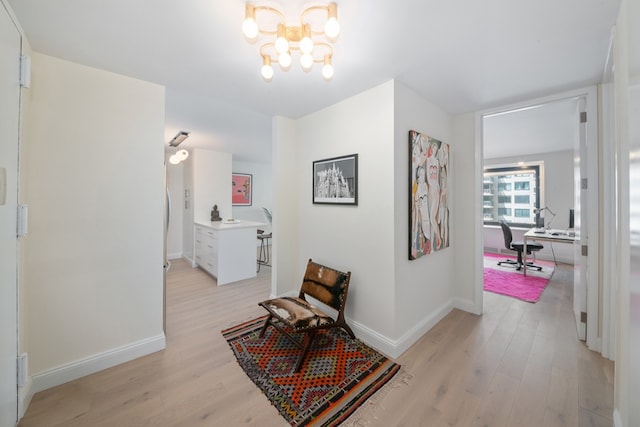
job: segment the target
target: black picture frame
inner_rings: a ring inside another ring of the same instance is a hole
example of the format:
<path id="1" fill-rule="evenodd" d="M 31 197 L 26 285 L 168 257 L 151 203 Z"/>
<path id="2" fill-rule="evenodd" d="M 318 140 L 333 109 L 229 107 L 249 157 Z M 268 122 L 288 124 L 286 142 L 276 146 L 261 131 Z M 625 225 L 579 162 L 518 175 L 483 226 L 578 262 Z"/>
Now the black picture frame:
<path id="1" fill-rule="evenodd" d="M 358 154 L 351 154 L 342 156 L 335 157 L 314 161 L 312 165 L 312 200 L 313 204 L 351 205 L 358 205 Z"/>

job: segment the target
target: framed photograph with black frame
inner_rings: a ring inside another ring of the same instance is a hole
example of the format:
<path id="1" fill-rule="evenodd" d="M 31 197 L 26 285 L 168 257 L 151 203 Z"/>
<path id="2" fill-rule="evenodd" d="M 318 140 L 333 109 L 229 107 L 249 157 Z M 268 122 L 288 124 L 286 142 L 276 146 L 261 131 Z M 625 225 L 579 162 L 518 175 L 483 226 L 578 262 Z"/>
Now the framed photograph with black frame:
<path id="1" fill-rule="evenodd" d="M 358 205 L 358 154 L 349 155 L 319 160 L 313 162 L 313 175 L 312 179 L 313 189 L 313 204 L 325 204 Z"/>
<path id="2" fill-rule="evenodd" d="M 252 174 L 232 173 L 232 206 L 252 206 Z"/>

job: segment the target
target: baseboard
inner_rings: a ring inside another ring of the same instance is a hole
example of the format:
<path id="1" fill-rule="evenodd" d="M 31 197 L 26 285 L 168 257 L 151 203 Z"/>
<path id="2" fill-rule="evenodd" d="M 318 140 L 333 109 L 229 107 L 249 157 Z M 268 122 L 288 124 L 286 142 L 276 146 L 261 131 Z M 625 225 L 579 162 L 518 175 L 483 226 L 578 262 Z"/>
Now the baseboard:
<path id="1" fill-rule="evenodd" d="M 177 252 L 175 253 L 168 253 L 167 255 L 167 259 L 170 260 L 182 259 L 183 257 L 183 256 L 182 252 Z"/>
<path id="2" fill-rule="evenodd" d="M 348 324 L 353 328 L 355 333 L 361 340 L 392 358 L 397 358 L 407 350 L 426 333 L 441 320 L 454 308 L 453 300 L 440 308 L 431 315 L 425 318 L 404 334 L 398 340 L 393 340 L 353 320 L 348 320 Z"/>
<path id="3" fill-rule="evenodd" d="M 466 299 L 458 298 L 454 298 L 453 303 L 453 307 L 466 312 L 477 315 L 481 315 L 482 312 L 478 310 L 474 301 Z"/>
<path id="4" fill-rule="evenodd" d="M 32 380 L 32 385 L 27 393 L 27 396 L 50 388 L 85 376 L 129 361 L 164 349 L 166 348 L 166 341 L 164 333 L 156 336 L 145 339 L 117 348 L 82 359 L 59 366 L 33 375 Z"/>
<path id="5" fill-rule="evenodd" d="M 35 393 L 33 390 L 33 380 L 29 377 L 26 384 L 18 389 L 18 421 L 23 417 Z"/>
<path id="6" fill-rule="evenodd" d="M 618 409 L 616 408 L 615 407 L 613 414 L 614 427 L 624 427 L 622 423 L 621 417 Z"/>

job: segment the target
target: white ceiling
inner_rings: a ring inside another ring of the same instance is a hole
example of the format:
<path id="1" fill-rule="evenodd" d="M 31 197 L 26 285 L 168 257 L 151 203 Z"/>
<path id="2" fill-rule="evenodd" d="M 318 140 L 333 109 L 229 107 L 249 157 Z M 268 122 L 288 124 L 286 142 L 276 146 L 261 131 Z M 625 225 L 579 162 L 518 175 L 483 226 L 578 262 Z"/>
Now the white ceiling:
<path id="1" fill-rule="evenodd" d="M 276 68 L 273 82 L 265 83 L 260 76 L 261 61 L 257 46 L 246 42 L 240 30 L 244 15 L 244 0 L 120 0 L 98 1 L 76 0 L 8 0 L 35 51 L 167 86 L 166 141 L 181 129 L 193 132 L 182 146 L 198 146 L 233 152 L 236 160 L 269 162 L 271 154 L 271 116 L 280 115 L 295 118 L 311 113 L 390 79 L 395 78 L 451 114 L 469 112 L 586 86 L 600 81 L 608 51 L 611 29 L 618 14 L 619 0 L 449 0 L 337 0 L 341 32 L 333 59 L 336 74 L 330 83 L 321 79 L 319 67 L 307 74 L 294 65 L 286 74 Z M 294 23 L 301 8 L 313 4 L 291 0 L 271 1 L 259 2 L 279 7 Z"/>

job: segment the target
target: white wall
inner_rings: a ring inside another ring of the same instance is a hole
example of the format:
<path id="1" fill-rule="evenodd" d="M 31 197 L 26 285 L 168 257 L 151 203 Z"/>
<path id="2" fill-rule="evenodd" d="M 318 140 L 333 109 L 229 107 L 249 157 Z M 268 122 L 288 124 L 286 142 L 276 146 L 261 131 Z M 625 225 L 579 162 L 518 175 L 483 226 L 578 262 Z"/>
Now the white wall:
<path id="1" fill-rule="evenodd" d="M 300 288 L 305 266 L 304 259 L 300 252 L 300 236 L 305 235 L 300 226 L 301 219 L 298 210 L 302 184 L 296 179 L 292 179 L 292 175 L 298 176 L 302 167 L 298 160 L 297 125 L 295 120 L 278 116 L 273 118 L 272 134 L 273 188 L 273 230 L 275 238 L 272 244 L 272 296 L 287 294 L 296 294 Z"/>
<path id="2" fill-rule="evenodd" d="M 194 149 L 191 156 L 186 161 L 191 160 L 193 167 L 193 219 L 196 222 L 210 222 L 211 212 L 214 205 L 217 205 L 219 214 L 223 219 L 232 218 L 231 199 L 231 193 L 232 154 L 202 149 Z"/>
<path id="3" fill-rule="evenodd" d="M 23 200 L 29 204 L 29 235 L 24 241 L 24 297 L 29 308 L 24 335 L 28 341 L 30 374 L 34 375 L 35 391 L 164 347 L 162 308 L 163 294 L 163 153 L 164 87 L 34 53 L 32 57 L 32 80 L 28 126 L 25 130 L 23 163 L 27 164 Z"/>
<path id="4" fill-rule="evenodd" d="M 482 314 L 483 294 L 482 288 L 477 288 L 476 283 L 482 283 L 483 275 L 482 255 L 478 249 L 482 244 L 482 236 L 477 225 L 481 221 L 482 213 L 477 209 L 482 192 L 482 174 L 481 170 L 482 158 L 481 146 L 476 140 L 478 133 L 477 128 L 478 124 L 474 113 L 456 116 L 453 120 L 453 140 L 451 161 L 454 193 L 452 198 L 455 208 L 451 213 L 451 228 L 452 242 L 455 252 L 454 282 L 457 307 L 478 314 Z"/>
<path id="5" fill-rule="evenodd" d="M 169 225 L 167 233 L 167 259 L 180 259 L 183 255 L 183 220 L 185 209 L 185 196 L 184 181 L 183 177 L 184 167 L 183 163 L 176 165 L 168 164 L 168 157 L 173 154 L 173 151 L 166 156 L 167 160 L 166 167 L 167 185 L 170 197 L 170 204 L 171 204 Z"/>
<path id="6" fill-rule="evenodd" d="M 556 214 L 551 223 L 551 228 L 563 230 L 567 229 L 569 224 L 569 209 L 574 208 L 574 154 L 572 150 L 554 152 L 503 158 L 484 159 L 484 166 L 486 167 L 515 164 L 519 162 L 544 162 L 544 180 L 540 182 L 544 190 L 544 199 L 541 198 L 541 207 L 547 206 Z M 504 250 L 504 241 L 502 231 L 499 226 L 484 226 L 484 246 L 488 251 Z M 572 245 L 556 243 L 553 247 L 557 261 L 574 264 L 574 250 Z M 536 253 L 537 258 L 548 260 L 554 260 L 550 242 L 540 242 L 544 245 L 544 249 Z M 513 228 L 514 240 L 522 240 L 525 230 Z M 545 223 L 549 223 L 551 215 L 545 211 Z"/>
<path id="7" fill-rule="evenodd" d="M 453 274 L 456 246 L 453 239 L 450 239 L 450 246 L 415 260 L 408 260 L 409 176 L 409 149 L 408 134 L 410 130 L 419 131 L 450 145 L 450 162 L 457 155 L 458 147 L 452 136 L 452 117 L 400 83 L 395 82 L 394 105 L 394 156 L 393 221 L 395 270 L 394 275 L 396 306 L 394 340 L 408 334 L 413 334 L 416 340 L 425 332 L 451 310 L 455 292 Z M 449 206 L 450 213 L 455 211 L 455 201 L 453 197 L 456 191 L 453 181 L 450 176 L 448 182 Z M 450 221 L 449 231 L 455 230 L 455 224 Z"/>
<path id="8" fill-rule="evenodd" d="M 389 81 L 325 109 L 296 120 L 280 119 L 275 122 L 274 171 L 278 171 L 279 160 L 298 165 L 293 180 L 290 175 L 273 177 L 277 193 L 274 198 L 274 229 L 278 235 L 275 245 L 290 245 L 298 250 L 293 257 L 275 263 L 276 267 L 297 263 L 296 271 L 275 274 L 273 293 L 280 295 L 297 291 L 307 258 L 353 273 L 346 315 L 357 335 L 393 357 L 397 357 L 453 307 L 456 299 L 456 288 L 454 284 L 455 236 L 449 248 L 414 261 L 408 261 L 408 144 L 408 134 L 411 129 L 419 130 L 449 143 L 454 157 L 457 150 L 452 135 L 452 118 L 442 110 L 426 101 L 400 83 Z M 316 205 L 312 204 L 312 161 L 358 153 L 358 206 Z M 290 230 L 290 224 L 280 223 L 279 209 L 297 209 L 280 191 L 280 184 L 286 185 L 289 192 L 296 190 L 299 236 L 291 235 L 281 240 L 281 230 Z M 293 159 L 278 154 L 289 148 L 298 151 Z M 452 201 L 449 206 L 453 213 L 456 203 Z M 453 183 L 450 179 L 450 190 L 454 191 Z"/>
<path id="9" fill-rule="evenodd" d="M 300 235 L 299 246 L 300 260 L 311 258 L 321 263 L 352 273 L 352 277 L 346 315 L 353 323 L 369 329 L 388 338 L 394 336 L 395 303 L 394 254 L 394 208 L 393 204 L 394 180 L 394 132 L 393 123 L 394 83 L 390 81 L 325 109 L 299 119 L 297 140 L 298 148 L 297 170 L 293 170 L 291 178 L 299 183 L 299 207 Z M 350 154 L 358 154 L 358 206 L 312 205 L 312 161 Z"/>

